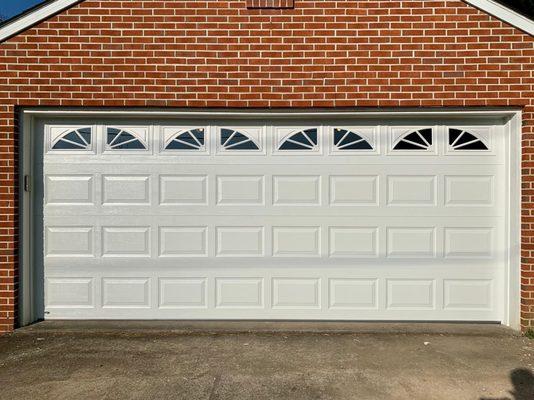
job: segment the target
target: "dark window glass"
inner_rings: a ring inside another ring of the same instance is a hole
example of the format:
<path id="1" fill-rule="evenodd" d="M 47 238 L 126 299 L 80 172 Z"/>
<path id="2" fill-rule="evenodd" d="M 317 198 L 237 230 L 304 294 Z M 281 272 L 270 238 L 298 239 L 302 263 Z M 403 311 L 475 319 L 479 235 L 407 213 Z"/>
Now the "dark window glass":
<path id="1" fill-rule="evenodd" d="M 316 128 L 312 128 L 302 131 L 298 132 L 294 134 L 289 137 L 279 146 L 279 150 L 314 150 L 317 145 L 318 139 L 318 132 Z"/>
<path id="2" fill-rule="evenodd" d="M 194 129 L 189 131 L 182 133 L 173 138 L 170 143 L 166 147 L 166 149 L 171 150 L 200 150 L 204 145 L 204 133 L 203 129 Z"/>
<path id="3" fill-rule="evenodd" d="M 468 132 L 456 129 L 451 128 L 449 131 L 449 144 L 453 150 L 488 150 L 488 147 L 484 144 L 482 140 L 477 137 L 473 134 Z"/>
<path id="4" fill-rule="evenodd" d="M 343 129 L 334 129 L 334 143 L 338 150 L 373 150 L 372 146 L 363 138 L 359 135 L 353 132 Z"/>
<path id="5" fill-rule="evenodd" d="M 314 145 L 317 145 L 318 141 L 317 138 L 318 134 L 318 130 L 315 128 L 311 129 L 309 129 L 305 131 L 304 131 L 308 137 Z"/>
<path id="6" fill-rule="evenodd" d="M 452 145 L 453 145 L 458 138 L 463 132 L 463 131 L 456 129 L 450 129 L 449 132 L 449 144 Z"/>
<path id="7" fill-rule="evenodd" d="M 125 150 L 130 149 L 139 150 L 146 149 L 146 146 L 136 137 L 131 133 L 115 128 L 107 128 L 107 143 L 110 148 L 114 150 Z"/>
<path id="8" fill-rule="evenodd" d="M 71 131 L 70 131 L 65 134 L 53 145 L 52 149 L 57 150 L 85 150 L 90 149 L 91 143 L 91 128 L 83 128 Z"/>
<path id="9" fill-rule="evenodd" d="M 422 129 L 424 130 L 420 130 L 419 132 L 423 137 L 428 144 L 431 145 L 432 145 L 432 129 Z"/>
<path id="10" fill-rule="evenodd" d="M 223 128 L 221 131 L 221 144 L 225 150 L 260 150 L 256 143 L 250 138 L 244 134 L 240 132 L 234 130 Z"/>
<path id="11" fill-rule="evenodd" d="M 399 142 L 394 146 L 393 150 L 416 150 L 421 151 L 428 150 L 431 146 L 433 141 L 432 137 L 433 135 L 433 131 L 431 128 L 427 128 L 409 133 L 401 138 Z"/>

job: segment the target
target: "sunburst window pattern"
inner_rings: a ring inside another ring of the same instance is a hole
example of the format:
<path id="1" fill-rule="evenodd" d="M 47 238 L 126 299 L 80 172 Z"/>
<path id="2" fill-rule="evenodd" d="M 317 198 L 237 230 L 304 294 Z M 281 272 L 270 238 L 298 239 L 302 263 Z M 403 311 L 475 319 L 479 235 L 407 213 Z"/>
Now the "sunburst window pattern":
<path id="1" fill-rule="evenodd" d="M 243 133 L 232 129 L 223 128 L 221 131 L 221 145 L 224 150 L 259 150 L 258 145 L 249 137 Z"/>
<path id="2" fill-rule="evenodd" d="M 121 129 L 113 128 L 107 128 L 107 144 L 110 149 L 115 150 L 142 150 L 146 149 L 146 145 L 138 138 L 134 134 Z"/>
<path id="3" fill-rule="evenodd" d="M 451 128 L 449 131 L 449 143 L 450 147 L 454 150 L 489 150 L 485 143 L 480 139 L 471 133 L 463 130 Z"/>
<path id="4" fill-rule="evenodd" d="M 427 128 L 411 132 L 402 137 L 393 148 L 393 150 L 428 150 L 432 146 L 433 138 L 433 131 L 431 128 Z"/>
<path id="5" fill-rule="evenodd" d="M 317 148 L 318 138 L 318 132 L 317 128 L 312 128 L 305 130 L 301 131 L 294 134 L 289 137 L 280 145 L 279 150 L 288 150 L 305 151 L 314 150 Z"/>
<path id="6" fill-rule="evenodd" d="M 344 129 L 336 128 L 334 131 L 334 144 L 337 150 L 373 150 L 373 148 L 368 141 L 358 134 L 348 130 Z"/>
<path id="7" fill-rule="evenodd" d="M 205 138 L 204 129 L 200 128 L 192 129 L 181 133 L 172 138 L 172 140 L 166 145 L 165 150 L 190 150 L 194 151 L 203 150 L 205 145 Z"/>
<path id="8" fill-rule="evenodd" d="M 53 150 L 91 150 L 92 132 L 91 128 L 87 127 L 73 130 L 66 133 L 61 136 L 55 143 L 52 147 Z"/>

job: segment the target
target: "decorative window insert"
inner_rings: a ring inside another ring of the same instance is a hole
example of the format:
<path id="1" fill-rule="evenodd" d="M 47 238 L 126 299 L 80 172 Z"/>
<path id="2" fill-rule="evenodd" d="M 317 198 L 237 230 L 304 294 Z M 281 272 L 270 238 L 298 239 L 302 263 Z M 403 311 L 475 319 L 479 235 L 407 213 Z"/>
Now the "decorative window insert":
<path id="1" fill-rule="evenodd" d="M 246 2 L 247 8 L 256 9 L 273 9 L 294 8 L 294 0 L 247 0 Z"/>
<path id="2" fill-rule="evenodd" d="M 147 150 L 147 145 L 134 133 L 122 129 L 109 127 L 107 129 L 107 148 L 111 150 Z"/>
<path id="3" fill-rule="evenodd" d="M 196 128 L 178 134 L 171 138 L 165 146 L 165 150 L 173 150 L 196 151 L 205 151 L 205 130 L 202 128 Z"/>
<path id="4" fill-rule="evenodd" d="M 56 139 L 51 148 L 53 150 L 92 150 L 92 128 L 87 127 L 71 130 L 70 130 L 60 136 Z"/>
<path id="5" fill-rule="evenodd" d="M 373 148 L 369 142 L 364 138 L 360 135 L 354 132 L 345 129 L 339 128 L 334 128 L 334 143 L 335 149 L 340 151 L 357 150 L 373 150 Z"/>
<path id="6" fill-rule="evenodd" d="M 224 128 L 222 128 L 220 132 L 220 144 L 222 148 L 226 151 L 244 151 L 252 151 L 259 150 L 259 147 L 254 140 L 245 134 L 236 130 Z"/>
<path id="7" fill-rule="evenodd" d="M 393 150 L 410 151 L 423 151 L 428 150 L 432 147 L 433 139 L 433 131 L 431 128 L 427 128 L 411 132 L 401 137 L 393 147 Z"/>
<path id="8" fill-rule="evenodd" d="M 277 150 L 286 151 L 313 151 L 317 150 L 318 146 L 318 128 L 311 128 L 292 134 L 283 141 Z"/>
<path id="9" fill-rule="evenodd" d="M 448 133 L 449 137 L 449 145 L 452 150 L 466 150 L 471 151 L 475 150 L 482 151 L 488 151 L 489 149 L 487 145 L 479 138 L 472 133 L 459 129 L 450 128 Z"/>

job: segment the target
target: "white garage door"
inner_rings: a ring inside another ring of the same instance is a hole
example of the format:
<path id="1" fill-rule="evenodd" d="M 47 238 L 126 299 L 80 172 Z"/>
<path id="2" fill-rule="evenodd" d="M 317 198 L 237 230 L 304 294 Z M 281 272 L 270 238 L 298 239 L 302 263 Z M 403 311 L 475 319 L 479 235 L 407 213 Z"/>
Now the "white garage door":
<path id="1" fill-rule="evenodd" d="M 506 146 L 503 127 L 478 123 L 423 122 L 419 124 L 381 121 L 381 125 L 350 121 L 309 120 L 303 121 L 182 120 L 118 122 L 102 121 L 45 124 L 44 129 L 44 264 L 46 318 L 216 319 L 464 320 L 503 320 L 506 232 Z"/>

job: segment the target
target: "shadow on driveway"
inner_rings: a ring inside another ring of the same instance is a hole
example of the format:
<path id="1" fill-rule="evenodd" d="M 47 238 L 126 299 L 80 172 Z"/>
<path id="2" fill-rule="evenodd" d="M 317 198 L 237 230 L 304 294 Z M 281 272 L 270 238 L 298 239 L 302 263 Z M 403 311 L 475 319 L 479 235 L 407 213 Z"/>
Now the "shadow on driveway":
<path id="1" fill-rule="evenodd" d="M 490 398 L 481 398 L 480 400 L 534 400 L 534 376 L 530 370 L 522 368 L 511 371 L 510 378 L 512 383 L 515 389 L 509 393 L 514 397 Z"/>

